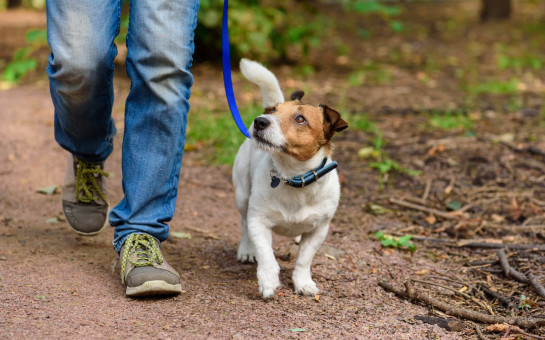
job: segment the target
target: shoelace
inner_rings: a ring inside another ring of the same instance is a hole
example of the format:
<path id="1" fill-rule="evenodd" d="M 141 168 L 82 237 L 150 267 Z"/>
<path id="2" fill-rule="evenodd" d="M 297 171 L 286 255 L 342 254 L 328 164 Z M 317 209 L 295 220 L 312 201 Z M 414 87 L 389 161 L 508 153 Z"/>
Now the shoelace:
<path id="1" fill-rule="evenodd" d="M 152 236 L 145 234 L 139 234 L 133 233 L 126 239 L 124 249 L 122 256 L 121 269 L 121 275 L 122 283 L 125 284 L 125 273 L 127 261 L 134 267 L 141 267 L 153 265 L 155 262 L 159 264 L 163 263 L 163 258 L 159 250 L 155 241 Z M 136 255 L 136 259 L 134 262 L 129 256 L 134 252 Z"/>
<path id="2" fill-rule="evenodd" d="M 93 195 L 94 191 L 106 204 L 107 202 L 104 194 L 95 179 L 100 175 L 108 178 L 109 174 L 100 168 L 100 166 L 83 161 L 79 159 L 76 159 L 77 168 L 76 173 L 76 185 L 75 189 L 76 193 L 76 199 L 78 202 L 89 203 L 94 202 L 98 203 L 98 198 Z"/>

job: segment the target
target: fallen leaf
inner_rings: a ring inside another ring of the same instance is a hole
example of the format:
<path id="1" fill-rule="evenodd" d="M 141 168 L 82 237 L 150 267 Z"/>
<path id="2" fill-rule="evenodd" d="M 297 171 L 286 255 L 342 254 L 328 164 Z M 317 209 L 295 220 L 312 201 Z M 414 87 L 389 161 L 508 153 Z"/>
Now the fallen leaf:
<path id="1" fill-rule="evenodd" d="M 276 295 L 284 297 L 286 295 L 282 292 L 280 292 Z"/>
<path id="2" fill-rule="evenodd" d="M 466 291 L 467 291 L 468 287 L 466 286 L 463 287 L 458 290 L 458 291 L 462 293 Z"/>
<path id="3" fill-rule="evenodd" d="M 395 254 L 395 250 L 391 248 L 383 248 L 382 247 L 381 252 L 387 255 L 391 255 Z"/>
<path id="4" fill-rule="evenodd" d="M 511 204 L 507 209 L 508 212 L 511 219 L 515 221 L 519 219 L 522 215 L 522 209 L 518 203 L 515 197 L 513 197 Z"/>
<path id="5" fill-rule="evenodd" d="M 317 294 L 315 296 L 314 294 L 314 299 L 317 303 L 318 301 L 319 303 L 320 295 Z"/>
<path id="6" fill-rule="evenodd" d="M 365 159 L 369 158 L 373 156 L 374 148 L 370 146 L 369 146 L 361 148 L 358 152 L 358 156 L 363 159 Z"/>
<path id="7" fill-rule="evenodd" d="M 429 216 L 425 218 L 425 221 L 430 224 L 434 224 L 436 221 L 436 217 L 432 214 L 429 215 Z"/>
<path id="8" fill-rule="evenodd" d="M 289 331 L 294 332 L 306 332 L 307 330 L 303 328 L 292 328 L 294 329 L 289 329 Z"/>
<path id="9" fill-rule="evenodd" d="M 336 258 L 332 255 L 326 253 L 326 254 L 323 255 L 325 256 L 329 259 L 336 261 Z"/>
<path id="10" fill-rule="evenodd" d="M 498 135 L 496 139 L 495 137 L 495 141 L 503 142 L 508 143 L 510 143 L 514 141 L 515 137 L 516 136 L 512 133 L 506 133 L 499 136 Z"/>
<path id="11" fill-rule="evenodd" d="M 427 269 L 425 269 L 415 272 L 415 274 L 421 276 L 425 276 L 429 274 L 431 272 Z"/>
<path id="12" fill-rule="evenodd" d="M 444 144 L 440 144 L 436 146 L 431 148 L 428 152 L 429 157 L 430 156 L 433 156 L 437 154 L 438 153 L 445 151 L 445 146 Z"/>
<path id="13" fill-rule="evenodd" d="M 170 233 L 175 237 L 180 238 L 191 239 L 192 237 L 190 233 L 176 232 L 175 232 Z"/>
<path id="14" fill-rule="evenodd" d="M 457 211 L 461 209 L 462 205 L 462 203 L 458 201 L 454 200 L 448 203 L 446 207 L 450 210 L 453 211 Z"/>
<path id="15" fill-rule="evenodd" d="M 47 195 L 51 195 L 55 194 L 57 190 L 60 187 L 56 186 L 48 186 L 40 188 L 35 192 Z"/>
<path id="16" fill-rule="evenodd" d="M 486 327 L 486 331 L 491 332 L 499 333 L 503 333 L 507 331 L 507 330 L 511 328 L 511 329 L 516 331 L 521 329 L 516 326 L 509 325 L 505 323 L 501 323 L 503 324 L 493 324 Z"/>
<path id="17" fill-rule="evenodd" d="M 374 215 L 378 215 L 385 214 L 393 211 L 388 209 L 380 205 L 372 203 L 369 204 L 368 203 L 365 207 L 367 211 Z"/>
<path id="18" fill-rule="evenodd" d="M 503 236 L 502 239 L 505 243 L 514 243 L 516 241 L 516 237 L 513 235 L 506 235 L 508 236 Z"/>
<path id="19" fill-rule="evenodd" d="M 491 217 L 491 219 L 495 222 L 499 223 L 504 221 L 505 219 L 505 217 L 497 214 L 492 214 Z"/>

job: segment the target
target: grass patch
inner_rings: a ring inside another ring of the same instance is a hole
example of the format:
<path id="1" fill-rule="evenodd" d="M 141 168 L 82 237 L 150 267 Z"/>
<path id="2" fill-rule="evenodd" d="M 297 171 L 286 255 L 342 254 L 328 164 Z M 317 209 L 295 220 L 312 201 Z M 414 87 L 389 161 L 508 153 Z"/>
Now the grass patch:
<path id="1" fill-rule="evenodd" d="M 415 170 L 404 167 L 389 157 L 383 148 L 385 144 L 381 132 L 377 129 L 374 130 L 375 138 L 373 138 L 373 146 L 364 147 L 358 151 L 358 156 L 363 159 L 373 158 L 377 161 L 369 163 L 369 167 L 378 170 L 379 174 L 378 183 L 381 192 L 384 188 L 385 176 L 394 173 L 405 173 L 411 176 L 419 176 L 421 172 L 419 170 Z"/>
<path id="2" fill-rule="evenodd" d="M 188 118 L 188 127 L 185 150 L 205 149 L 204 158 L 212 164 L 233 164 L 238 149 L 246 138 L 238 129 L 229 111 L 223 111 L 220 113 L 214 113 L 209 110 L 202 108 L 197 108 L 190 111 Z M 239 108 L 243 120 L 248 128 L 252 121 L 263 112 L 262 107 L 253 105 Z"/>
<path id="3" fill-rule="evenodd" d="M 373 133 L 377 131 L 377 128 L 374 122 L 372 122 L 367 114 L 352 113 L 350 114 L 343 114 L 343 119 L 349 123 L 350 129 L 354 129 L 369 133 Z"/>
<path id="4" fill-rule="evenodd" d="M 513 78 L 508 81 L 503 82 L 501 81 L 495 81 L 480 83 L 476 85 L 468 85 L 468 92 L 475 95 L 482 94 L 513 94 L 518 92 L 518 80 L 515 78 Z"/>
<path id="5" fill-rule="evenodd" d="M 432 127 L 439 128 L 444 130 L 448 130 L 459 129 L 469 130 L 473 128 L 474 124 L 472 120 L 468 116 L 463 113 L 456 111 L 448 111 L 444 113 L 434 112 L 430 118 L 429 123 Z"/>

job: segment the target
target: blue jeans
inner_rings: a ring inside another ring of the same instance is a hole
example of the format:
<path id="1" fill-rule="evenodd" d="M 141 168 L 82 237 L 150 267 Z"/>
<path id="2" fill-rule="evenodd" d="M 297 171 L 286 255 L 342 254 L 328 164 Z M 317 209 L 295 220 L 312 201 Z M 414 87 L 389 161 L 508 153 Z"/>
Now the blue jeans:
<path id="1" fill-rule="evenodd" d="M 114 248 L 118 251 L 131 233 L 148 233 L 163 242 L 168 236 L 168 222 L 173 216 L 176 202 L 179 176 L 184 147 L 190 90 L 193 80 L 190 70 L 194 48 L 194 30 L 196 26 L 199 0 L 131 0 L 130 5 L 126 68 L 131 81 L 131 88 L 126 103 L 122 155 L 123 189 L 125 197 L 110 213 L 110 224 L 115 227 Z M 113 99 L 113 61 L 118 52 L 113 40 L 119 32 L 122 0 L 47 0 L 47 33 L 51 52 L 47 69 L 50 81 L 50 90 L 55 109 L 55 138 L 60 145 L 80 159 L 95 163 L 102 162 L 111 154 L 116 130 L 111 114 Z"/>

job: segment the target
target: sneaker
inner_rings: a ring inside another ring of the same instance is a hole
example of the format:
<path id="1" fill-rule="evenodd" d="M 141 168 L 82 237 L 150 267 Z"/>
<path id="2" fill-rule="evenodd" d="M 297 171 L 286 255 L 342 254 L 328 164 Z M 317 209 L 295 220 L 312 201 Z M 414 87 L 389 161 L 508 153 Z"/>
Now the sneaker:
<path id="1" fill-rule="evenodd" d="M 103 170 L 103 163 L 99 164 L 94 164 L 86 162 L 70 155 L 68 162 L 62 193 L 62 208 L 67 221 L 73 230 L 79 234 L 89 236 L 99 234 L 106 226 L 109 205 L 107 199 L 107 190 L 104 178 L 110 175 Z"/>
<path id="2" fill-rule="evenodd" d="M 182 291 L 179 274 L 168 264 L 161 253 L 159 241 L 147 234 L 142 234 L 132 233 L 125 241 L 120 251 L 121 263 L 121 277 L 122 283 L 127 285 L 126 292 L 126 296 L 144 296 L 174 294 L 178 294 Z"/>

